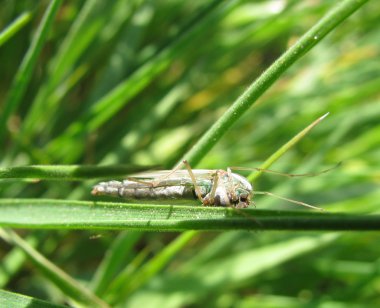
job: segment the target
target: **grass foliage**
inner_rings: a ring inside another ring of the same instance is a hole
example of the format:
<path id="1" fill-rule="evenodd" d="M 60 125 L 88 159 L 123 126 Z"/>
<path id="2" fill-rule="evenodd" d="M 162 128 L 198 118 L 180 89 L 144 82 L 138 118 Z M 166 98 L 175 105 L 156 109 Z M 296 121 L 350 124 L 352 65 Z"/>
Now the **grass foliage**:
<path id="1" fill-rule="evenodd" d="M 379 207 L 380 79 L 380 41 L 379 2 L 366 0 L 322 1 L 112 1 L 34 1 L 5 1 L 0 12 L 0 54 L 2 61 L 0 96 L 0 257 L 0 306 L 29 307 L 54 307 L 58 305 L 81 307 L 173 307 L 196 306 L 235 307 L 378 306 L 378 234 L 374 232 L 342 232 L 353 230 L 380 230 Z M 132 204 L 113 199 L 98 199 L 90 195 L 91 187 L 98 179 L 118 178 L 147 167 L 170 169 L 185 156 L 195 168 L 218 169 L 230 166 L 267 168 L 287 173 L 314 173 L 343 162 L 338 168 L 317 177 L 285 178 L 270 174 L 242 172 L 251 179 L 257 191 L 266 191 L 321 207 L 328 211 L 320 213 L 268 196 L 254 196 L 255 208 L 237 212 L 232 209 L 199 207 L 196 201 L 189 206 Z M 322 121 L 316 120 L 328 112 L 329 116 Z"/>

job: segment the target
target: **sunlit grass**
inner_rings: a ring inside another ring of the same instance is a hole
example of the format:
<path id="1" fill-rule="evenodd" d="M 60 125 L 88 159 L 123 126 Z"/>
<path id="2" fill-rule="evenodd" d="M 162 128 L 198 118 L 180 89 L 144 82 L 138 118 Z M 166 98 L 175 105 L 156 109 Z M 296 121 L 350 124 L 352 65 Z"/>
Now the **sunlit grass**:
<path id="1" fill-rule="evenodd" d="M 375 306 L 379 304 L 376 292 L 378 247 L 378 233 L 328 233 L 329 230 L 378 229 L 379 133 L 379 40 L 378 3 L 363 1 L 342 1 L 336 6 L 330 2 L 267 1 L 211 2 L 115 1 L 111 3 L 88 0 L 81 5 L 75 2 L 43 1 L 38 6 L 24 1 L 4 5 L 0 13 L 2 74 L 0 89 L 0 135 L 2 142 L 0 153 L 0 220 L 3 226 L 23 227 L 29 231 L 2 230 L 2 266 L 0 270 L 0 287 L 57 304 L 112 306 L 242 306 L 257 303 L 273 306 L 320 303 L 346 306 L 357 303 Z M 299 173 L 317 172 L 343 162 L 340 167 L 320 176 L 288 179 L 269 174 L 255 175 L 254 188 L 322 207 L 327 213 L 312 211 L 266 196 L 254 196 L 255 208 L 247 210 L 252 219 L 231 209 L 202 208 L 196 200 L 193 207 L 123 204 L 118 199 L 101 201 L 89 195 L 95 178 L 118 177 L 137 170 L 133 165 L 171 168 L 184 157 L 189 159 L 193 167 L 214 169 L 232 166 L 269 168 L 280 172 Z M 294 145 L 283 147 L 308 125 L 327 112 L 329 116 Z M 144 233 L 130 230 L 218 230 L 223 232 Z M 3 293 L 5 299 L 25 303 L 28 299 L 13 293 Z M 258 231 L 264 227 L 282 232 Z M 293 230 L 324 230 L 314 233 Z M 103 229 L 130 229 L 126 231 L 107 231 Z M 88 165 L 104 165 L 100 169 Z"/>

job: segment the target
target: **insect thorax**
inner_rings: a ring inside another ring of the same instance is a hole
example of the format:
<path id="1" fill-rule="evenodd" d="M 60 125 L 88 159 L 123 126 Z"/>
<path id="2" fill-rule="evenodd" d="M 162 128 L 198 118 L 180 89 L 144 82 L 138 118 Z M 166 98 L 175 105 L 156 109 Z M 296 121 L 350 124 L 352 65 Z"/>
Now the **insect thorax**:
<path id="1" fill-rule="evenodd" d="M 230 206 L 240 208 L 244 208 L 248 207 L 250 203 L 250 199 L 252 191 L 252 186 L 247 179 L 240 175 L 232 173 L 227 172 L 223 170 L 218 170 L 219 179 L 213 200 L 210 192 L 206 197 L 206 201 L 209 205 L 222 206 Z"/>

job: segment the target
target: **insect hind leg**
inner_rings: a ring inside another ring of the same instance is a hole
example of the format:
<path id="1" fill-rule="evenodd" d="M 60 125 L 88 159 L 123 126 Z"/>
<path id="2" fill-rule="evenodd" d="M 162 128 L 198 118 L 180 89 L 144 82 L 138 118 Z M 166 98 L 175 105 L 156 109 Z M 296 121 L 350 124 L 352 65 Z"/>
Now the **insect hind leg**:
<path id="1" fill-rule="evenodd" d="M 192 182 L 193 183 L 195 192 L 198 199 L 204 204 L 204 198 L 202 197 L 201 190 L 196 181 L 196 178 L 194 174 L 190 165 L 187 160 L 183 160 L 182 163 L 186 168 L 188 172 Z M 178 170 L 181 166 L 181 164 L 180 164 L 173 170 L 177 169 Z"/>
<path id="2" fill-rule="evenodd" d="M 179 164 L 175 167 L 167 174 L 163 176 L 157 178 L 151 181 L 146 181 L 138 179 L 132 177 L 126 178 L 129 180 L 137 183 L 144 184 L 148 186 L 153 188 L 159 186 L 162 181 L 165 180 L 175 173 L 177 171 L 180 169 L 181 169 L 182 165 L 184 165 L 186 166 L 185 162 L 181 162 L 183 163 Z"/>

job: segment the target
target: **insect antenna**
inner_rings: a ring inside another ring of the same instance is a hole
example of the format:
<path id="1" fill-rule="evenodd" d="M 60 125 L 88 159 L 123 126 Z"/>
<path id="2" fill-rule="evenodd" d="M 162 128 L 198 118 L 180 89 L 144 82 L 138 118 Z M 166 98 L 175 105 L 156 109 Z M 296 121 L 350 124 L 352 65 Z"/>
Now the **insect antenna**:
<path id="1" fill-rule="evenodd" d="M 324 211 L 324 209 L 308 204 L 304 202 L 299 201 L 292 199 L 283 197 L 270 192 L 262 191 L 255 191 L 254 194 L 258 194 L 271 196 L 279 199 L 287 201 L 293 203 L 309 208 L 321 211 Z"/>
<path id="2" fill-rule="evenodd" d="M 343 162 L 339 162 L 339 163 L 332 167 L 321 171 L 320 172 L 310 173 L 298 174 L 294 174 L 284 173 L 267 169 L 252 167 L 254 168 L 236 167 L 231 167 L 229 168 L 233 170 L 250 171 L 256 171 L 270 173 L 282 176 L 291 177 L 311 177 L 320 175 L 329 172 L 334 169 L 338 168 L 342 163 Z"/>

